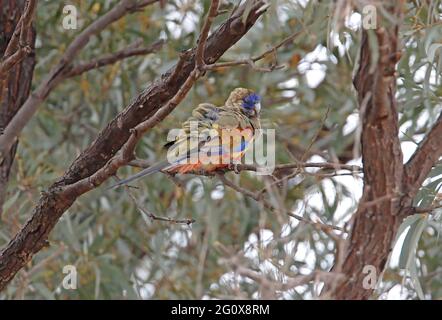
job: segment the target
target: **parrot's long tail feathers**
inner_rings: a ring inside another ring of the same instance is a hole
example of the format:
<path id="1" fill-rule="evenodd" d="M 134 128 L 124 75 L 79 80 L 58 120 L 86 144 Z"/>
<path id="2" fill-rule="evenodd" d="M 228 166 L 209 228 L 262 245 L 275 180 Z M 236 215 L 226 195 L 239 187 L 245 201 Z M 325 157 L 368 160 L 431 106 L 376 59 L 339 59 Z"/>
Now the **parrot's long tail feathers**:
<path id="1" fill-rule="evenodd" d="M 172 166 L 167 160 L 154 164 L 149 167 L 144 169 L 138 173 L 134 175 L 122 180 L 108 188 L 106 190 L 112 189 L 122 185 L 124 185 L 132 181 L 140 178 L 157 172 Z"/>

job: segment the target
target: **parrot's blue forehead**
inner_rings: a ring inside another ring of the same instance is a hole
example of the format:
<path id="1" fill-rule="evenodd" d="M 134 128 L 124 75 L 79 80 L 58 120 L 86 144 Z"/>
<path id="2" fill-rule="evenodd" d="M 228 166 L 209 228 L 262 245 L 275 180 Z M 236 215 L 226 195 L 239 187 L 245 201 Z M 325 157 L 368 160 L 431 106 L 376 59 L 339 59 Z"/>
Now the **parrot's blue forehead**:
<path id="1" fill-rule="evenodd" d="M 243 107 L 247 109 L 251 109 L 255 107 L 256 104 L 260 102 L 261 98 L 258 94 L 254 93 L 252 93 L 250 94 L 244 98 L 243 99 Z"/>

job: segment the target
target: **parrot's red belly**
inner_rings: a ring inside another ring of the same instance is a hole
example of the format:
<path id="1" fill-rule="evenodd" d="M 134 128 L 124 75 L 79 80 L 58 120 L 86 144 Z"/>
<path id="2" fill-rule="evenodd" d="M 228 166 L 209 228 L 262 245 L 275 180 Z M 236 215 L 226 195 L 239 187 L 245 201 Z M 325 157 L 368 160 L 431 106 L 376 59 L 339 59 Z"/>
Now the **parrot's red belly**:
<path id="1" fill-rule="evenodd" d="M 202 164 L 198 163 L 196 164 L 185 164 L 179 165 L 168 170 L 166 170 L 170 173 L 177 173 L 182 174 L 186 173 L 199 171 L 210 172 L 220 169 L 227 168 L 229 164 Z"/>

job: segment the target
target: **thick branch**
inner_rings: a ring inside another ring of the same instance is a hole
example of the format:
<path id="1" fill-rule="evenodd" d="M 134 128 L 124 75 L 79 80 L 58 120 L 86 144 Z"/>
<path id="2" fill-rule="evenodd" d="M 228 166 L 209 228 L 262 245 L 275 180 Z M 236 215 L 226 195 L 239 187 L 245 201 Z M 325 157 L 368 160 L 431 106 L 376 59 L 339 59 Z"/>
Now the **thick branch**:
<path id="1" fill-rule="evenodd" d="M 432 168 L 438 161 L 442 154 L 442 112 L 439 117 L 428 134 L 425 137 L 411 158 L 405 166 L 404 185 L 405 183 L 407 189 L 406 191 L 412 198 L 415 195 L 428 175 Z"/>
<path id="2" fill-rule="evenodd" d="M 6 49 L 3 57 L 0 61 L 0 79 L 3 79 L 6 73 L 10 70 L 18 63 L 19 63 L 32 51 L 31 44 L 29 41 L 32 42 L 32 36 L 29 40 L 29 34 L 34 16 L 37 4 L 37 0 L 28 0 L 25 5 L 25 7 L 21 16 L 15 27 L 14 31 Z"/>

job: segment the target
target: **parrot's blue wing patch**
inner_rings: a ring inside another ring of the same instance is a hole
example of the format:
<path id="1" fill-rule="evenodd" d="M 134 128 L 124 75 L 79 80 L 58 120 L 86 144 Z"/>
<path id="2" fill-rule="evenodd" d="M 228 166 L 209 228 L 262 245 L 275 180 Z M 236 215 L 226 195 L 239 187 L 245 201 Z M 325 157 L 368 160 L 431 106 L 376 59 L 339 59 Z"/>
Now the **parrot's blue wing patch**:
<path id="1" fill-rule="evenodd" d="M 242 139 L 241 144 L 240 144 L 233 149 L 234 152 L 240 152 L 244 151 L 247 147 L 249 143 L 249 141 L 247 141 L 244 139 Z"/>

